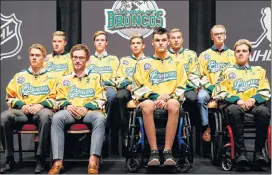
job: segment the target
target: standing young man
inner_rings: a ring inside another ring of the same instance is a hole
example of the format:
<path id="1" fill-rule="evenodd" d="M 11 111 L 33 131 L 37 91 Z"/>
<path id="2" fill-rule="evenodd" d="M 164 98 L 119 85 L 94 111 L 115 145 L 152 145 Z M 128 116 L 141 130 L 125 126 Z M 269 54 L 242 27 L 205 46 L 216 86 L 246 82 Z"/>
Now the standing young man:
<path id="1" fill-rule="evenodd" d="M 138 87 L 133 90 L 133 95 L 140 104 L 142 111 L 145 130 L 151 150 L 148 166 L 159 166 L 160 164 L 159 152 L 158 151 L 154 118 L 154 111 L 156 108 L 165 109 L 168 111 L 168 116 L 166 128 L 165 143 L 163 154 L 164 159 L 163 162 L 164 165 L 176 165 L 176 161 L 172 156 L 172 148 L 178 124 L 180 106 L 184 99 L 184 93 L 186 86 L 187 77 L 183 65 L 168 55 L 167 50 L 169 42 L 169 34 L 165 28 L 158 28 L 154 30 L 152 43 L 155 52 L 154 55 L 148 58 L 139 60 L 136 66 L 136 70 L 133 77 Z"/>
<path id="2" fill-rule="evenodd" d="M 215 87 L 213 94 L 213 99 L 223 99 L 228 105 L 226 108 L 226 112 L 229 118 L 229 121 L 233 132 L 235 144 L 235 151 L 238 155 L 236 162 L 238 164 L 242 164 L 249 163 L 246 154 L 246 147 L 244 141 L 244 135 L 243 131 L 244 127 L 243 123 L 246 112 L 254 114 L 254 119 L 256 123 L 256 133 L 255 148 L 254 159 L 256 163 L 261 165 L 266 163 L 262 151 L 265 145 L 265 141 L 267 137 L 267 131 L 269 124 L 271 113 L 267 106 L 266 102 L 271 98 L 271 92 L 269 82 L 266 76 L 266 71 L 259 66 L 249 66 L 249 57 L 252 52 L 252 48 L 251 44 L 248 40 L 242 39 L 235 42 L 234 49 L 236 60 L 237 60 L 235 65 L 224 70 L 221 74 Z"/>
<path id="3" fill-rule="evenodd" d="M 53 51 L 51 54 L 47 55 L 46 59 L 44 63 L 45 68 L 56 75 L 56 77 L 60 77 L 66 74 L 70 74 L 72 71 L 72 63 L 71 59 L 69 55 L 69 52 L 65 51 L 65 47 L 67 43 L 66 36 L 64 32 L 60 31 L 57 31 L 52 34 L 52 43 Z"/>
<path id="4" fill-rule="evenodd" d="M 210 32 L 211 36 L 211 40 L 213 41 L 214 45 L 210 48 L 200 54 L 199 58 L 200 68 L 201 79 L 200 84 L 201 88 L 198 93 L 198 102 L 200 107 L 201 117 L 202 118 L 203 136 L 202 136 L 204 141 L 209 142 L 211 139 L 208 116 L 208 103 L 211 97 L 212 92 L 219 76 L 221 70 L 225 69 L 226 67 L 234 65 L 236 62 L 233 50 L 227 48 L 225 44 L 226 36 L 226 28 L 222 25 L 216 25 L 212 27 Z"/>
<path id="5" fill-rule="evenodd" d="M 170 36 L 170 46 L 168 49 L 168 53 L 182 63 L 187 74 L 188 79 L 187 82 L 187 87 L 184 95 L 186 99 L 183 106 L 190 114 L 192 120 L 199 116 L 199 110 L 197 110 L 198 106 L 197 92 L 198 90 L 200 80 L 200 76 L 199 65 L 197 55 L 194 51 L 187 49 L 186 50 L 183 46 L 183 37 L 182 33 L 180 29 L 174 28 L 169 32 Z"/>
<path id="6" fill-rule="evenodd" d="M 50 142 L 50 119 L 53 115 L 52 109 L 55 107 L 56 89 L 55 90 L 56 83 L 56 79 L 54 75 L 44 69 L 43 65 L 46 57 L 46 50 L 44 46 L 40 44 L 33 44 L 29 49 L 29 53 L 30 67 L 27 69 L 20 72 L 15 75 L 6 88 L 7 98 L 7 102 L 9 109 L 1 113 L 1 139 L 4 149 L 5 147 L 6 162 L 1 170 L 1 173 L 6 173 L 14 171 L 14 161 L 13 138 L 13 129 L 21 128 L 23 124 L 31 123 L 35 123 L 39 131 L 38 135 L 39 139 L 36 155 L 37 160 L 37 164 L 35 169 L 35 173 L 42 173 L 44 170 L 44 165 L 47 149 Z"/>
<path id="7" fill-rule="evenodd" d="M 64 150 L 64 146 L 65 126 L 70 125 L 78 121 L 79 121 L 87 125 L 92 130 L 91 137 L 91 143 L 89 163 L 88 170 L 88 174 L 98 174 L 99 159 L 104 139 L 105 129 L 105 118 L 106 116 L 103 112 L 105 102 L 104 89 L 102 86 L 101 78 L 100 74 L 93 73 L 89 74 L 86 68 L 86 64 L 90 57 L 89 51 L 86 45 L 78 44 L 71 49 L 70 53 L 73 63 L 73 70 L 72 74 L 61 77 L 56 89 L 57 93 L 57 106 L 58 112 L 54 114 L 52 121 L 51 134 L 51 140 L 54 163 L 49 172 L 49 174 L 59 174 L 64 168 L 63 164 Z"/>

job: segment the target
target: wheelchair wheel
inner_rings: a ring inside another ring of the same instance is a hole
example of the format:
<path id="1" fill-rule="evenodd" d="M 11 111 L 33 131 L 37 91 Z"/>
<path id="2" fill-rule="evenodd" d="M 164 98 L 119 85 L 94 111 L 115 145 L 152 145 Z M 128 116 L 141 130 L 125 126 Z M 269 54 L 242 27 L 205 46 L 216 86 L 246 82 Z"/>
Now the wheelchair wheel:
<path id="1" fill-rule="evenodd" d="M 221 163 L 221 167 L 224 169 L 222 170 L 229 171 L 232 169 L 233 165 L 231 159 L 227 158 L 224 158 Z"/>
<path id="2" fill-rule="evenodd" d="M 188 172 L 191 167 L 191 165 L 188 159 L 180 159 L 177 163 L 177 169 L 176 169 L 178 173 L 183 173 Z"/>
<path id="3" fill-rule="evenodd" d="M 193 146 L 193 140 L 192 136 L 191 127 L 190 120 L 188 114 L 186 114 L 185 117 L 184 121 L 184 125 L 186 126 L 185 128 L 186 140 L 188 155 L 188 159 L 190 163 L 193 163 L 194 159 Z"/>
<path id="4" fill-rule="evenodd" d="M 211 141 L 211 163 L 214 165 L 218 165 L 220 160 L 220 150 L 222 147 L 223 142 L 223 138 L 222 134 L 219 133 L 222 132 L 222 120 L 220 118 L 219 114 L 215 114 L 215 131 L 213 131 L 212 136 L 213 134 Z"/>
<path id="5" fill-rule="evenodd" d="M 139 161 L 135 158 L 129 158 L 126 163 L 126 166 L 129 172 L 137 172 L 137 170 L 138 170 L 140 166 Z"/>

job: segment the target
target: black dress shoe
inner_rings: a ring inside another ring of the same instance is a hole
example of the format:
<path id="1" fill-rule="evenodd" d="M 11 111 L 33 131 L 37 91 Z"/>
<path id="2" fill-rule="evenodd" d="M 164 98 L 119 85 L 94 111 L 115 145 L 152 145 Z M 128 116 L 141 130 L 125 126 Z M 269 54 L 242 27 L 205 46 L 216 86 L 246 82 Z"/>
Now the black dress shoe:
<path id="1" fill-rule="evenodd" d="M 248 164 L 249 161 L 248 160 L 245 153 L 241 153 L 238 157 L 236 161 L 236 164 L 239 165 L 244 165 Z"/>
<path id="2" fill-rule="evenodd" d="M 35 169 L 34 174 L 40 174 L 44 172 L 44 161 L 42 161 L 38 160 L 36 164 L 36 168 Z"/>
<path id="3" fill-rule="evenodd" d="M 261 166 L 266 164 L 268 162 L 266 162 L 264 157 L 262 153 L 263 152 L 256 152 L 255 154 L 255 158 L 254 159 L 256 163 L 257 164 Z"/>
<path id="4" fill-rule="evenodd" d="M 2 174 L 9 173 L 14 171 L 15 163 L 14 161 L 6 161 L 3 167 L 2 169 L 1 167 L 0 173 Z"/>

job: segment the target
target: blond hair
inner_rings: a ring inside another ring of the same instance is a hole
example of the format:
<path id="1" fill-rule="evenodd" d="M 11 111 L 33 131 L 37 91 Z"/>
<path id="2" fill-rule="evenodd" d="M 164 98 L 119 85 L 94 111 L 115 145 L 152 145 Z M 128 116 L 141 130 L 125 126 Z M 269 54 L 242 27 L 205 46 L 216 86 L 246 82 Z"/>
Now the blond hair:
<path id="1" fill-rule="evenodd" d="M 52 37 L 57 36 L 62 36 L 66 42 L 66 34 L 62 31 L 57 31 L 53 33 L 52 36 Z"/>
<path id="2" fill-rule="evenodd" d="M 30 55 L 31 49 L 37 49 L 41 51 L 43 57 L 45 58 L 47 54 L 46 48 L 41 44 L 37 43 L 33 44 L 30 46 L 28 51 Z"/>
<path id="3" fill-rule="evenodd" d="M 79 50 L 83 50 L 85 53 L 86 59 L 89 60 L 90 56 L 90 52 L 87 45 L 81 44 L 77 44 L 73 46 L 70 51 L 70 55 L 71 59 L 73 56 L 73 52 Z"/>
<path id="4" fill-rule="evenodd" d="M 182 34 L 180 35 L 183 35 L 180 29 L 176 28 L 174 28 L 168 33 L 172 33 L 179 32 Z"/>
<path id="5" fill-rule="evenodd" d="M 252 50 L 252 45 L 250 41 L 246 39 L 239 39 L 234 45 L 234 50 L 236 50 L 236 47 L 244 44 L 248 46 L 249 52 L 253 51 Z"/>
<path id="6" fill-rule="evenodd" d="M 142 39 L 141 40 L 144 45 L 144 39 L 142 35 L 137 33 L 134 33 L 130 38 L 130 45 L 132 41 L 132 40 L 136 38 Z"/>
<path id="7" fill-rule="evenodd" d="M 226 27 L 225 29 L 224 25 L 218 24 L 216 25 L 215 25 L 211 28 L 210 33 L 211 37 L 213 34 L 212 30 L 215 28 L 220 28 L 224 29 L 224 30 L 226 34 Z"/>
<path id="8" fill-rule="evenodd" d="M 104 31 L 97 31 L 96 33 L 95 31 L 93 38 L 95 42 L 96 37 L 100 35 L 105 35 L 106 37 L 106 42 L 107 40 L 107 33 Z"/>

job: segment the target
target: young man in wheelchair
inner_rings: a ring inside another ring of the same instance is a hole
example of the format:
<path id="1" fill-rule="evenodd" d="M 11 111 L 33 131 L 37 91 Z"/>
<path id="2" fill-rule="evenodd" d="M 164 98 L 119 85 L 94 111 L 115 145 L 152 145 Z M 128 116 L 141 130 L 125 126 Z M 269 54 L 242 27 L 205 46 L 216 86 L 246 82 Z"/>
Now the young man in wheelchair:
<path id="1" fill-rule="evenodd" d="M 171 151 L 176 133 L 178 124 L 179 114 L 179 110 L 184 99 L 184 94 L 187 78 L 185 70 L 183 66 L 168 55 L 167 50 L 169 43 L 169 34 L 165 28 L 158 28 L 154 30 L 153 35 L 152 44 L 154 47 L 155 52 L 153 56 L 138 61 L 136 65 L 136 70 L 133 77 L 137 85 L 137 88 L 133 89 L 132 93 L 134 98 L 140 103 L 140 107 L 142 111 L 145 130 L 151 151 L 147 166 L 160 166 L 160 159 L 157 144 L 156 133 L 154 121 L 154 112 L 156 108 L 168 110 L 168 116 L 166 128 L 165 144 L 163 154 L 164 160 L 163 165 L 176 165 L 176 162 L 172 155 Z"/>
<path id="2" fill-rule="evenodd" d="M 238 164 L 244 164 L 248 162 L 244 140 L 244 135 L 243 131 L 244 127 L 243 120 L 244 122 L 245 113 L 250 113 L 254 115 L 254 119 L 256 123 L 256 131 L 255 150 L 254 159 L 256 163 L 261 164 L 266 163 L 262 153 L 267 135 L 266 133 L 269 125 L 270 116 L 270 112 L 265 103 L 271 98 L 271 92 L 265 70 L 259 66 L 249 66 L 249 57 L 252 51 L 251 43 L 248 40 L 242 39 L 235 42 L 234 49 L 236 59 L 236 63 L 233 67 L 227 68 L 222 72 L 215 87 L 213 94 L 213 99 L 222 99 L 227 105 L 225 109 L 231 127 L 234 135 L 235 151 L 238 155 L 236 162 Z"/>

